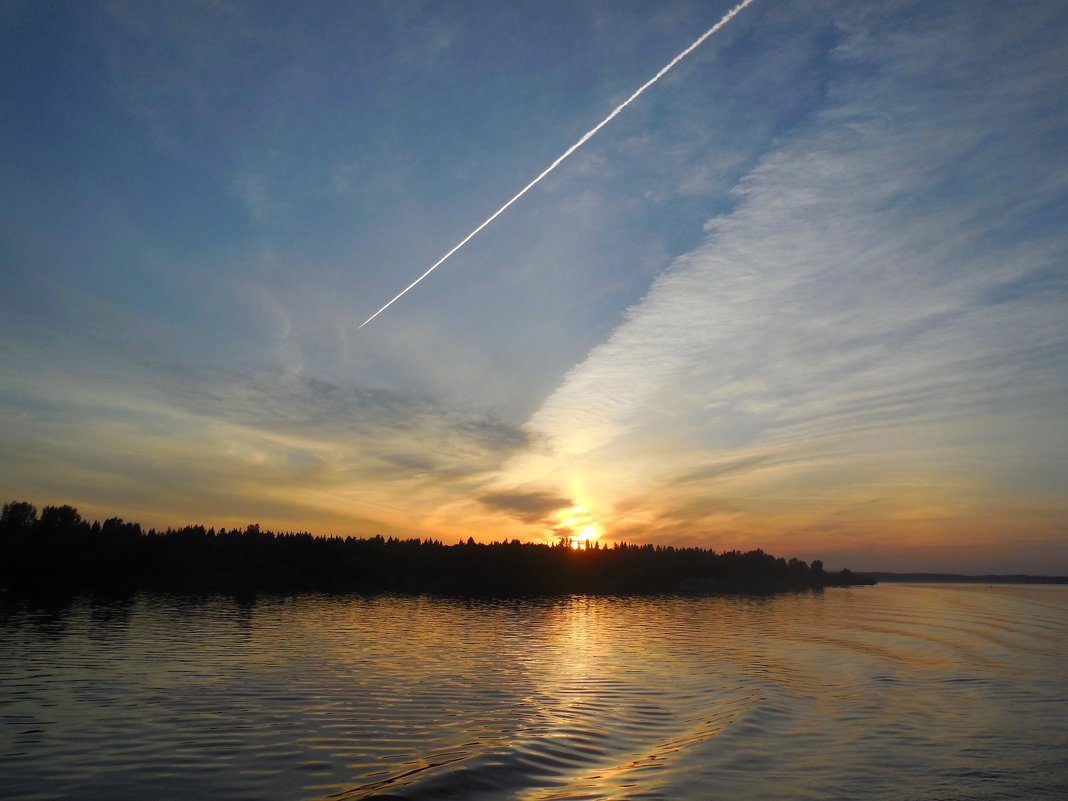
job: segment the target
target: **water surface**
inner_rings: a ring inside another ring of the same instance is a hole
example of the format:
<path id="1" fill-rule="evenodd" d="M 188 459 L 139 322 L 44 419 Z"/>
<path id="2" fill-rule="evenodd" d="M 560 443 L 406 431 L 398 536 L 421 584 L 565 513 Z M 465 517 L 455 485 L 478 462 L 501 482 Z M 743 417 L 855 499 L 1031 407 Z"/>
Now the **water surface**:
<path id="1" fill-rule="evenodd" d="M 122 602 L 80 599 L 52 609 L 14 601 L 0 608 L 0 797 L 23 799 L 358 799 L 385 792 L 413 799 L 854 799 L 1068 799 L 1068 586 L 883 585 L 776 597 L 644 598 L 577 597 L 542 601 L 468 602 L 421 597 L 297 596 L 242 600 L 141 594 Z"/>

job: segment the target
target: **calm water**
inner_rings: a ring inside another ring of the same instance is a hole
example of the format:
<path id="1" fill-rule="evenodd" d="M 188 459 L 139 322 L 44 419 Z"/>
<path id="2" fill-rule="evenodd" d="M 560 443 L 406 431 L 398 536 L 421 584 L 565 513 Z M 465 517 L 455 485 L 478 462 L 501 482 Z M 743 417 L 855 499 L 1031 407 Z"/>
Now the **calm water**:
<path id="1" fill-rule="evenodd" d="M 426 598 L 305 596 L 241 602 L 221 597 L 195 599 L 140 595 L 123 604 L 77 600 L 60 609 L 0 606 L 0 799 L 357 799 L 387 793 L 413 799 L 955 799 L 1068 799 L 1068 587 L 885 585 L 770 598 L 644 599 L 573 598 L 540 602 L 469 603 Z"/>

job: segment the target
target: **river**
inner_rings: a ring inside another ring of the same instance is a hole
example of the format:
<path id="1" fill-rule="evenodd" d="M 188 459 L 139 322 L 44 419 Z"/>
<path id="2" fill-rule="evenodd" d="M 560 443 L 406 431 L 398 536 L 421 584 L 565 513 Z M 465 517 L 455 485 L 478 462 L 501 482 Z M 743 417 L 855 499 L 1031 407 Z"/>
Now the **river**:
<path id="1" fill-rule="evenodd" d="M 245 599 L 139 594 L 121 601 L 81 598 L 45 606 L 12 599 L 0 604 L 0 799 L 188 799 L 290 801 L 398 796 L 416 801 L 438 799 L 662 799 L 666 801 L 790 799 L 1065 799 L 1068 791 L 1068 586 L 900 585 L 759 597 L 572 597 L 548 600 L 466 601 L 425 597 L 296 595 Z"/>

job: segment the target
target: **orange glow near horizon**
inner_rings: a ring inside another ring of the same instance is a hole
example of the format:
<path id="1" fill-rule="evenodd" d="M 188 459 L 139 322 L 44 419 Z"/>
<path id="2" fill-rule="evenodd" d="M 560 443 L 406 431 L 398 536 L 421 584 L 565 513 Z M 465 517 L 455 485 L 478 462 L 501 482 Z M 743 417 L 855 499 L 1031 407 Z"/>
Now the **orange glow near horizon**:
<path id="1" fill-rule="evenodd" d="M 595 526 L 591 525 L 587 525 L 582 529 L 580 533 L 571 538 L 570 544 L 573 549 L 578 549 L 584 547 L 589 547 L 589 544 L 598 538 L 599 534 Z"/>

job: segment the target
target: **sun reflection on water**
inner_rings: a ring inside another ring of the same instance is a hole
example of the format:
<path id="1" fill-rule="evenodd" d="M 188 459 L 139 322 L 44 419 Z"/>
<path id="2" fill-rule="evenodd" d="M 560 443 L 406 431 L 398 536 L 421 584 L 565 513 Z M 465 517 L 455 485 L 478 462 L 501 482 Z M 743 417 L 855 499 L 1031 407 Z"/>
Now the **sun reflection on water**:
<path id="1" fill-rule="evenodd" d="M 572 597 L 490 600 L 395 596 L 307 596 L 245 600 L 137 596 L 113 606 L 82 599 L 57 612 L 13 606 L 0 626 L 0 675 L 20 716 L 0 721 L 17 735 L 24 750 L 6 759 L 0 797 L 182 795 L 232 801 L 245 798 L 354 800 L 382 795 L 527 801 L 746 798 L 752 801 L 839 797 L 1063 798 L 1063 665 L 1068 655 L 1068 587 L 894 586 L 765 597 Z"/>

